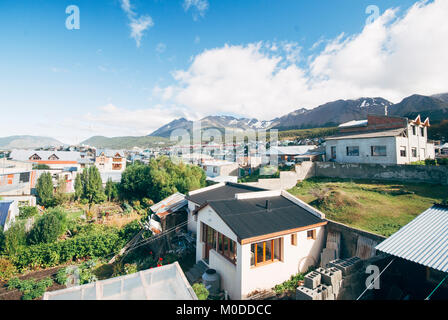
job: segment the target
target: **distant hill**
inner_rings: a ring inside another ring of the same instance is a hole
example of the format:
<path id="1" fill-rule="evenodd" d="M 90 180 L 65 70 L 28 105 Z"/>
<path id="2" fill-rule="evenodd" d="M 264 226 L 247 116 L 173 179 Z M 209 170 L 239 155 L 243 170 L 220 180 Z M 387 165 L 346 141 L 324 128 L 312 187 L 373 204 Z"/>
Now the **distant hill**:
<path id="1" fill-rule="evenodd" d="M 445 95 L 427 96 L 417 95 L 413 95 L 404 99 L 399 103 L 393 105 L 390 111 L 390 115 L 401 116 L 411 118 L 416 118 L 420 114 L 423 120 L 427 117 L 429 117 L 431 122 L 436 123 L 448 118 L 448 102 L 444 101 Z M 435 97 L 439 96 L 440 98 Z"/>
<path id="2" fill-rule="evenodd" d="M 154 147 L 161 146 L 167 146 L 171 144 L 169 140 L 165 138 L 159 137 L 152 137 L 148 136 L 136 137 L 131 136 L 119 137 L 112 137 L 112 138 L 101 136 L 94 136 L 80 143 L 87 145 L 92 146 L 96 148 L 119 149 L 132 149 L 133 147 L 144 148 Z"/>
<path id="3" fill-rule="evenodd" d="M 50 146 L 63 146 L 63 143 L 53 138 L 36 136 L 22 135 L 24 136 L 12 136 L 0 138 L 0 149 L 32 149 Z"/>
<path id="4" fill-rule="evenodd" d="M 310 110 L 304 109 L 299 109 L 284 116 L 273 120 L 272 125 L 273 128 L 281 130 L 285 130 L 309 128 L 327 127 L 336 126 L 347 121 L 365 119 L 368 113 L 371 114 L 384 114 L 386 107 L 390 107 L 392 103 L 382 98 L 376 97 L 378 98 L 361 98 L 354 100 L 339 100 L 327 103 Z"/>
<path id="5" fill-rule="evenodd" d="M 236 118 L 232 116 L 209 116 L 200 120 L 202 129 L 214 128 L 219 130 L 219 131 L 223 132 L 227 129 L 233 129 L 239 131 L 244 131 L 250 129 L 260 129 L 269 128 L 271 124 L 271 121 L 260 121 L 256 119 L 240 118 Z M 178 130 L 185 130 L 191 133 L 193 129 L 193 121 L 188 120 L 184 118 L 180 118 L 173 121 L 163 126 L 149 135 L 169 138 L 173 131 Z"/>

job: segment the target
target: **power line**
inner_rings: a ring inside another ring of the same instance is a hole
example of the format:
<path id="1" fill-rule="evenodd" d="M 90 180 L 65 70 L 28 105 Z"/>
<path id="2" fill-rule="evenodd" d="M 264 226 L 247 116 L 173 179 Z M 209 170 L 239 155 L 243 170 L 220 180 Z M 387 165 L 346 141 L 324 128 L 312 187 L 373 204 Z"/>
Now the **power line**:
<path id="1" fill-rule="evenodd" d="M 442 284 L 448 277 L 448 274 L 436 287 L 429 295 L 425 300 L 430 300 L 430 298 L 434 293 Z"/>
<path id="2" fill-rule="evenodd" d="M 394 259 L 389 262 L 389 263 L 381 272 L 371 283 L 361 294 L 356 300 L 358 300 L 366 293 L 364 292 L 368 292 L 366 291 L 370 289 L 370 288 L 381 275 L 395 260 L 395 257 Z"/>

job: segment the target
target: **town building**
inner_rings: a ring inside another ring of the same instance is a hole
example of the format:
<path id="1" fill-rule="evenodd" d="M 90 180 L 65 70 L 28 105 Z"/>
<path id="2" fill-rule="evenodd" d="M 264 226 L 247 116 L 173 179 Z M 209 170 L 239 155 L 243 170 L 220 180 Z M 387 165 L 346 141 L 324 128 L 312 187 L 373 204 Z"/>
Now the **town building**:
<path id="1" fill-rule="evenodd" d="M 376 246 L 376 250 L 393 258 L 389 268 L 384 273 L 381 284 L 385 287 L 383 291 L 394 287 L 394 297 L 386 296 L 380 298 L 410 299 L 427 300 L 438 299 L 448 299 L 448 206 L 438 204 L 429 208 L 388 238 Z"/>
<path id="2" fill-rule="evenodd" d="M 80 165 L 78 162 L 81 158 L 81 153 L 73 151 L 41 151 L 29 150 L 15 149 L 11 151 L 9 158 L 16 161 L 29 162 L 35 164 L 40 164 L 47 165 L 51 169 L 57 169 L 62 170 L 67 168 L 71 168 L 76 167 L 79 171 Z"/>
<path id="3" fill-rule="evenodd" d="M 203 161 L 200 165 L 205 172 L 208 180 L 216 182 L 237 182 L 239 172 L 238 171 L 238 167 L 239 169 L 238 163 L 224 160 L 206 160 L 208 161 Z"/>
<path id="4" fill-rule="evenodd" d="M 18 201 L 14 200 L 7 200 L 9 201 L 0 200 L 0 230 L 5 231 L 7 231 L 11 226 L 14 222 L 16 218 L 19 214 Z"/>
<path id="5" fill-rule="evenodd" d="M 221 287 L 228 292 L 231 299 L 244 299 L 255 291 L 268 290 L 277 284 L 284 282 L 297 273 L 307 271 L 309 267 L 317 264 L 323 247 L 326 221 L 324 214 L 285 191 L 262 191 L 235 194 L 234 199 L 207 201 L 193 214 L 197 216 L 196 261 L 203 262 L 210 268 L 215 269 L 221 278 Z"/>
<path id="6" fill-rule="evenodd" d="M 410 120 L 406 118 L 374 115 L 369 115 L 367 120 L 353 121 L 339 125 L 339 134 L 327 138 L 325 143 L 326 149 L 326 160 L 342 163 L 361 163 L 384 164 L 406 164 L 427 159 L 435 159 L 435 154 L 434 143 L 428 140 L 428 129 L 430 125 L 428 117 L 424 122 L 419 116 L 414 120 Z"/>
<path id="7" fill-rule="evenodd" d="M 100 172 L 123 172 L 126 168 L 126 158 L 124 152 L 120 150 L 111 150 L 99 149 L 96 151 L 95 164 Z"/>
<path id="8" fill-rule="evenodd" d="M 239 184 L 228 182 L 222 182 L 210 186 L 193 191 L 190 191 L 186 198 L 188 202 L 188 230 L 194 233 L 198 232 L 197 231 L 197 216 L 194 215 L 194 212 L 202 206 L 208 201 L 218 200 L 233 199 L 235 198 L 235 194 L 240 193 L 256 192 L 261 191 L 266 191 L 265 189 L 254 187 L 248 186 L 243 184 Z"/>

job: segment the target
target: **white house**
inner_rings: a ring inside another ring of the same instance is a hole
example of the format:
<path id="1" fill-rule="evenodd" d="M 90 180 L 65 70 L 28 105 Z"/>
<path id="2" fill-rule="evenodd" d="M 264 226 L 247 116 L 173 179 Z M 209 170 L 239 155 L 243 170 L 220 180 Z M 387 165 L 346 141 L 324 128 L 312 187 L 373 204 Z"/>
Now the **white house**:
<path id="1" fill-rule="evenodd" d="M 5 231 L 9 229 L 19 214 L 18 201 L 16 200 L 9 200 L 7 201 L 0 201 L 0 230 L 1 230 Z"/>
<path id="2" fill-rule="evenodd" d="M 339 126 L 339 133 L 326 139 L 326 159 L 330 161 L 345 163 L 404 164 L 427 159 L 435 159 L 435 154 L 434 143 L 428 141 L 427 137 L 428 133 L 429 121 L 428 117 L 423 123 L 419 116 L 414 120 L 408 120 L 407 118 L 369 115 L 367 120 L 357 121 L 352 121 Z"/>
<path id="3" fill-rule="evenodd" d="M 205 172 L 208 179 L 219 182 L 224 181 L 237 182 L 238 174 L 238 170 L 239 166 L 238 163 L 224 160 L 209 160 L 201 162 L 201 166 Z"/>
<path id="4" fill-rule="evenodd" d="M 197 219 L 197 232 L 196 261 L 202 261 L 219 274 L 221 279 L 221 288 L 227 291 L 232 300 L 244 299 L 256 290 L 270 289 L 276 285 L 285 281 L 299 272 L 306 272 L 310 266 L 317 264 L 323 245 L 326 221 L 323 214 L 285 191 L 261 191 L 235 194 L 234 199 L 224 200 L 208 201 L 196 211 Z"/>
<path id="5" fill-rule="evenodd" d="M 233 183 L 229 182 L 221 182 L 208 187 L 202 188 L 194 191 L 190 191 L 186 198 L 188 201 L 188 230 L 194 233 L 198 232 L 197 231 L 197 216 L 194 215 L 194 212 L 202 206 L 208 201 L 219 200 L 234 199 L 237 193 L 245 193 L 252 192 L 265 191 L 265 189 L 254 187 L 249 186 L 242 184 Z"/>
<path id="6" fill-rule="evenodd" d="M 124 152 L 120 150 L 104 150 L 100 149 L 96 151 L 95 164 L 100 172 L 123 172 L 126 168 L 126 158 Z"/>

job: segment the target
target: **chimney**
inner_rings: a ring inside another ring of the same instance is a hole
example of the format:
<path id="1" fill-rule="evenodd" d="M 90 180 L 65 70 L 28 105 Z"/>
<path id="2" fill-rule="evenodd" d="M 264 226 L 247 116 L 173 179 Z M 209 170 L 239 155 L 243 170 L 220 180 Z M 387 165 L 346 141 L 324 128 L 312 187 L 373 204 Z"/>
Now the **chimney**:
<path id="1" fill-rule="evenodd" d="M 266 207 L 267 211 L 271 211 L 271 204 L 270 200 L 266 200 Z"/>

